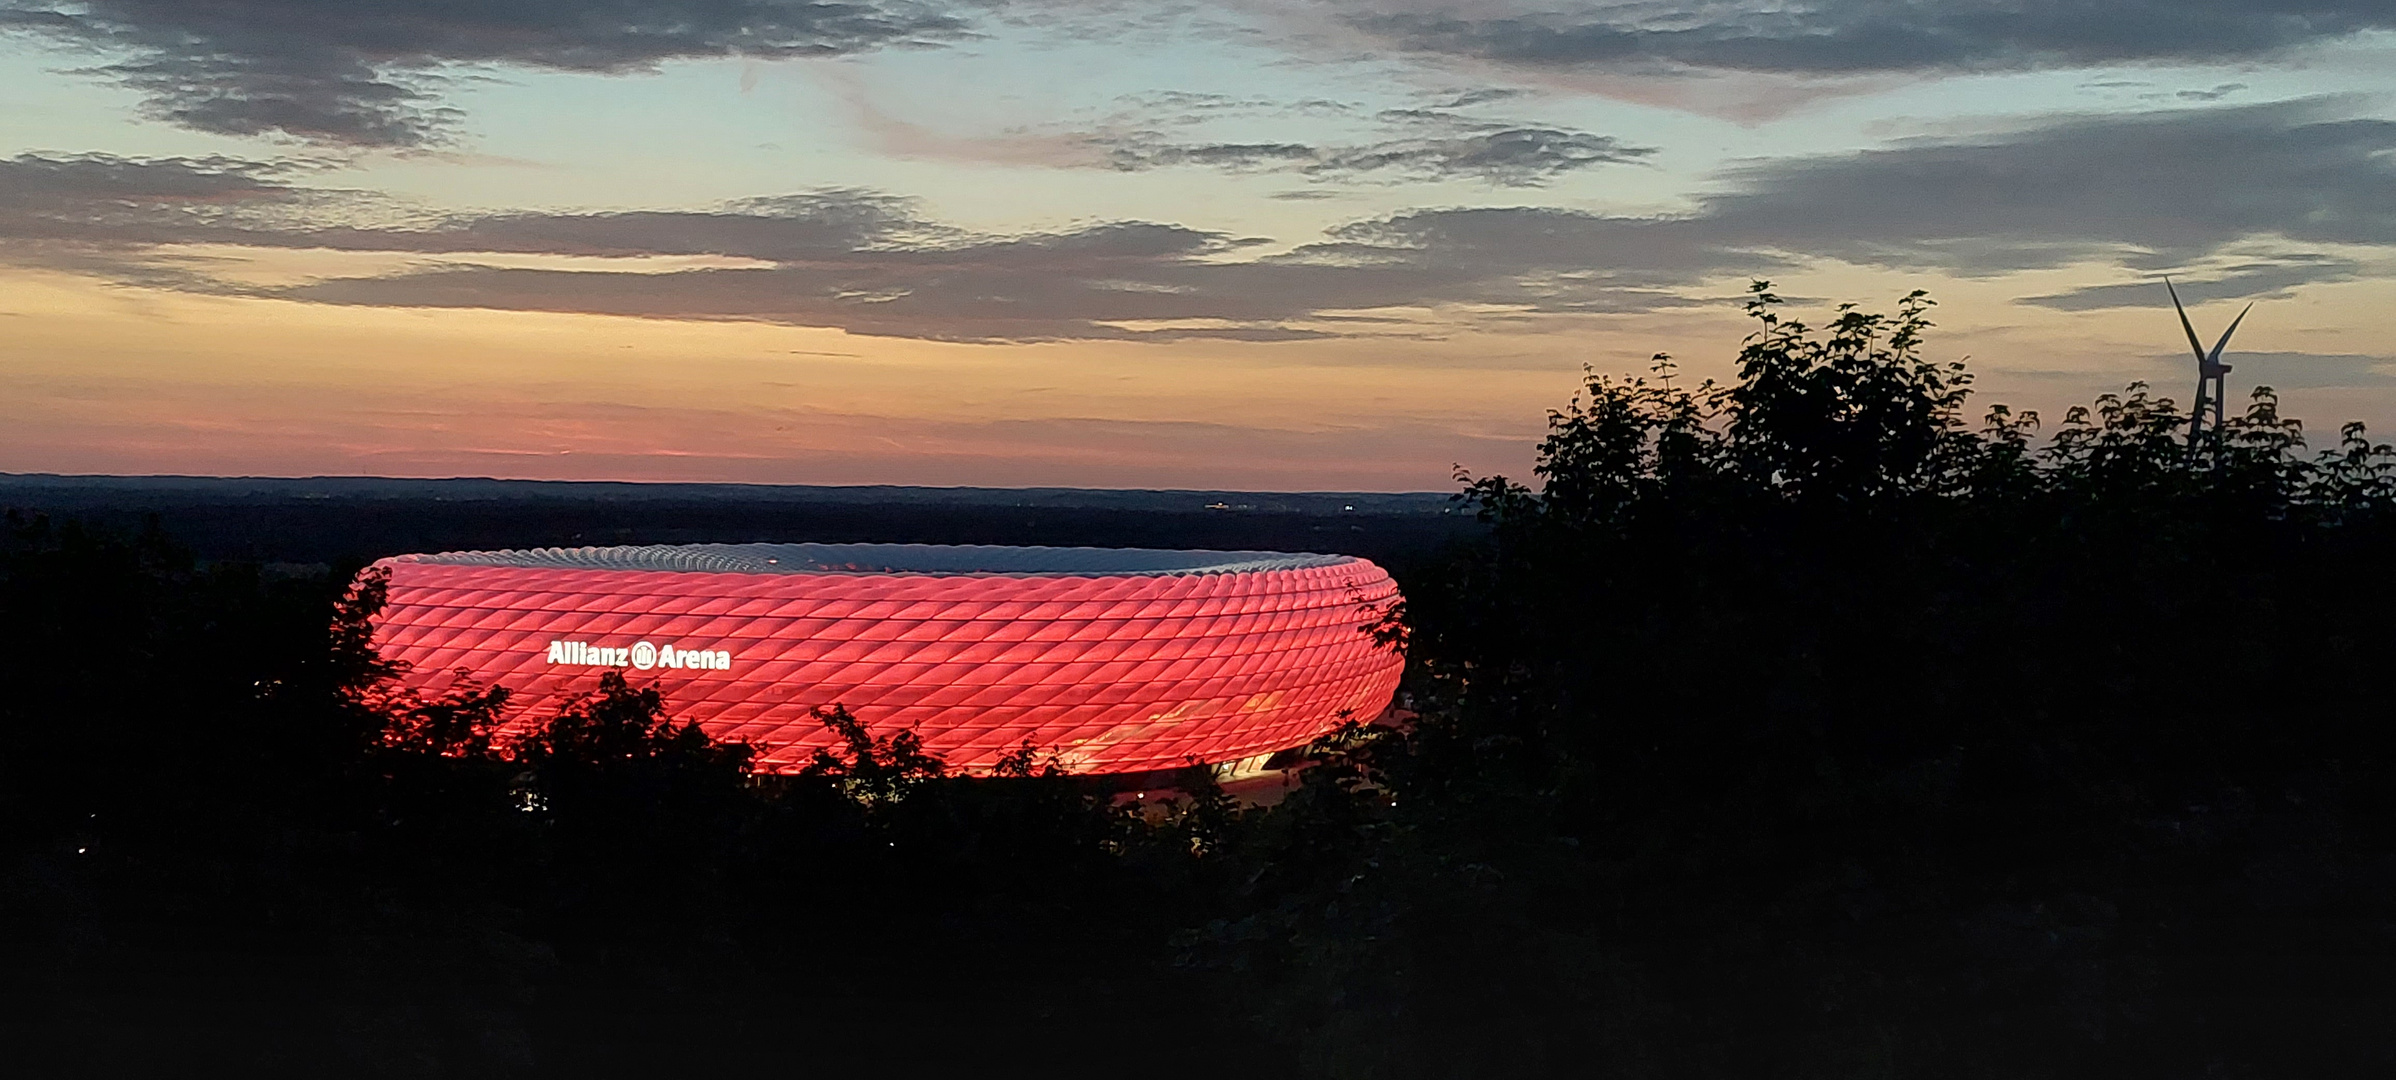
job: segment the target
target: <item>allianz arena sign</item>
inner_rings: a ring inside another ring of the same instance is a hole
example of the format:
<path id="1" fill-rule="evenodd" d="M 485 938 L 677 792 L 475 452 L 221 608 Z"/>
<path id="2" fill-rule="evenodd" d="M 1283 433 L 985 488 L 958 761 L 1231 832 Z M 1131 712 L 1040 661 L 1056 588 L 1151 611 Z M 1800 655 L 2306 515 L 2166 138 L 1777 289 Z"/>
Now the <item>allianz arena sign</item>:
<path id="1" fill-rule="evenodd" d="M 671 644 L 661 647 L 642 640 L 625 649 L 595 646 L 579 641 L 551 641 L 548 650 L 549 664 L 588 667 L 629 667 L 645 671 L 661 666 L 671 669 L 688 668 L 730 670 L 731 653 L 721 650 L 682 650 Z"/>
<path id="2" fill-rule="evenodd" d="M 1279 553 L 964 546 L 743 544 L 548 549 L 397 556 L 375 564 L 389 574 L 389 600 L 376 622 L 376 643 L 417 689 L 435 693 L 462 678 L 512 691 L 506 726 L 521 729 L 593 690 L 603 669 L 661 691 L 673 716 L 758 746 L 761 769 L 795 771 L 832 740 L 813 710 L 841 704 L 876 733 L 909 728 L 955 768 L 985 770 L 1027 741 L 1081 773 L 1131 772 L 1246 759 L 1307 743 L 1349 720 L 1370 721 L 1390 704 L 1403 659 L 1369 633 L 1399 597 L 1394 583 L 1377 565 L 1354 557 Z"/>

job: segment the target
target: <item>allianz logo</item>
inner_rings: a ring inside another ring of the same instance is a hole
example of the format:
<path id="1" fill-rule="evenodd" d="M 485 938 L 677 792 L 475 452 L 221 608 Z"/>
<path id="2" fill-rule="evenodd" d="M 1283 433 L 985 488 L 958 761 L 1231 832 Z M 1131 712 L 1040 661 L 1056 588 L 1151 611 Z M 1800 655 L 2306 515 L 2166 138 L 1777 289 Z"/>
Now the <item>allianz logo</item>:
<path id="1" fill-rule="evenodd" d="M 672 644 L 658 646 L 646 641 L 638 642 L 627 648 L 596 646 L 580 641 L 553 641 L 548 645 L 547 660 L 554 665 L 597 667 L 629 667 L 640 670 L 659 668 L 679 669 L 730 670 L 732 658 L 730 651 L 682 649 Z"/>

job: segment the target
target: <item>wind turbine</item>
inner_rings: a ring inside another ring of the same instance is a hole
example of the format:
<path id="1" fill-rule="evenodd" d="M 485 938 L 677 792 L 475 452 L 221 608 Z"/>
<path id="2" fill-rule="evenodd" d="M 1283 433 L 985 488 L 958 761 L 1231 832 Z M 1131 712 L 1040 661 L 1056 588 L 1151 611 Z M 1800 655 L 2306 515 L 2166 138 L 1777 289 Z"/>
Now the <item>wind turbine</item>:
<path id="1" fill-rule="evenodd" d="M 2251 303 L 2239 313 L 2209 352 L 2204 349 L 2167 275 L 2165 282 L 2198 366 L 2199 377 L 2189 434 L 2189 443 L 2193 448 L 2202 434 L 2206 406 L 2210 403 L 2213 413 L 2214 426 L 2217 431 L 2224 425 L 2224 400 L 2226 396 L 2226 374 L 2233 369 L 2229 365 L 2220 363 L 2220 357 L 2230 338 L 2252 307 Z"/>

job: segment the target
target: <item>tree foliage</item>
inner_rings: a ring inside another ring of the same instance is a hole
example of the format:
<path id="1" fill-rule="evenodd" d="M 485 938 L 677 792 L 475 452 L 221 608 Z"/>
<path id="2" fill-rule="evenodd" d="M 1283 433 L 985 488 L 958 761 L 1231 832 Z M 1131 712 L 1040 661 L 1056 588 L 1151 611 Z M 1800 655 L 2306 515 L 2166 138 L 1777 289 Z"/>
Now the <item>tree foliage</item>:
<path id="1" fill-rule="evenodd" d="M 2319 991 L 2357 1009 L 2393 987 L 2363 969 L 2391 958 L 2379 935 L 2396 929 L 2396 904 L 2377 868 L 2396 850 L 2396 759 L 2372 629 L 2396 603 L 2395 454 L 2354 425 L 2317 455 L 2263 387 L 2242 414 L 2191 447 L 2181 406 L 2138 385 L 2067 413 L 2055 427 L 1998 405 L 1967 421 L 1968 371 L 1923 357 L 1929 301 L 1915 292 L 1886 317 L 1844 307 L 1821 329 L 1787 317 L 1760 282 L 1733 384 L 1686 383 L 1662 355 L 1644 379 L 1591 374 L 1539 446 L 1535 484 L 1459 476 L 1490 540 L 1407 580 L 1412 727 L 1329 752 L 1364 777 L 1312 819 L 1350 830 L 1339 844 L 1288 839 L 1270 849 L 1323 875 L 1216 925 L 1191 956 L 1272 1002 L 1276 1027 L 1331 1071 L 1385 1077 L 1571 1071 L 1626 1075 L 2260 1075 L 2300 1060 L 2321 1074 L 2396 1061 L 2396 1041 L 2291 1018 L 2273 991 L 2322 940 L 2375 960 L 2317 972 Z"/>

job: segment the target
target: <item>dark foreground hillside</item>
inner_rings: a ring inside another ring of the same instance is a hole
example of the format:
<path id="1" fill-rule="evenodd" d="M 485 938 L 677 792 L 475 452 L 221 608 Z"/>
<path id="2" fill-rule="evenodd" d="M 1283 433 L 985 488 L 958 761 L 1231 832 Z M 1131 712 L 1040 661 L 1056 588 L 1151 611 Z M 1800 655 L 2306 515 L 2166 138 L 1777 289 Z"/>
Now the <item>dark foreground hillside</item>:
<path id="1" fill-rule="evenodd" d="M 171 538 L 18 518 L 0 555 L 0 1022 L 13 1062 L 42 1075 L 659 1076 L 769 1070 L 1373 1077 L 2382 1077 L 2396 1070 L 2396 755 L 2387 622 L 2396 605 L 2396 452 L 2352 428 L 2325 439 L 2281 417 L 2264 389 L 2227 425 L 2190 437 L 2184 408 L 2137 387 L 2061 418 L 1965 412 L 1968 373 L 1920 356 L 1927 303 L 1805 327 L 1759 289 L 1734 384 L 1598 378 L 1553 418 L 1533 484 L 1469 479 L 1462 507 L 1485 531 L 1407 564 L 1408 611 L 1380 632 L 1408 648 L 1410 728 L 1352 730 L 1315 746 L 1300 789 L 1270 809 L 1240 808 L 1195 772 L 1170 806 L 1125 806 L 1027 748 L 1000 778 L 958 779 L 897 733 L 825 715 L 847 746 L 798 777 L 750 777 L 747 752 L 673 721 L 673 703 L 614 679 L 522 740 L 493 740 L 488 693 L 425 701 L 396 693 L 362 632 L 377 595 L 306 567 L 192 556 Z"/>

